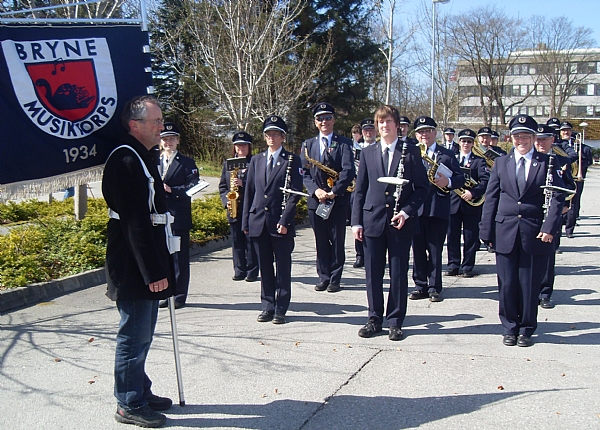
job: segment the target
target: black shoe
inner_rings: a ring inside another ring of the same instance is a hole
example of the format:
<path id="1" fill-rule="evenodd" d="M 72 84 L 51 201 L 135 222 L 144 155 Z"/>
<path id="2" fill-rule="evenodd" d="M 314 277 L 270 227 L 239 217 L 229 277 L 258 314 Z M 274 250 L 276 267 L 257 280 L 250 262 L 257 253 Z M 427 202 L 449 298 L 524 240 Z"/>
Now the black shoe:
<path id="1" fill-rule="evenodd" d="M 242 275 L 234 275 L 232 278 L 233 281 L 241 281 L 245 279 L 246 278 Z"/>
<path id="2" fill-rule="evenodd" d="M 555 307 L 555 306 L 551 300 L 551 299 L 546 298 L 542 298 L 541 300 L 540 298 L 540 307 L 544 309 L 551 309 Z"/>
<path id="3" fill-rule="evenodd" d="M 148 405 L 152 410 L 157 411 L 162 411 L 167 410 L 171 407 L 173 402 L 170 398 L 165 397 L 161 397 L 154 394 L 151 394 L 145 398 L 148 402 Z"/>
<path id="4" fill-rule="evenodd" d="M 168 300 L 166 299 L 167 300 L 163 300 L 159 302 L 159 308 L 167 308 L 168 306 Z"/>
<path id="5" fill-rule="evenodd" d="M 432 302 L 440 302 L 444 300 L 441 298 L 439 293 L 435 292 L 430 292 L 429 295 L 429 300 Z"/>
<path id="6" fill-rule="evenodd" d="M 341 291 L 341 288 L 339 284 L 331 283 L 330 283 L 326 290 L 327 290 L 327 292 L 333 293 Z"/>
<path id="7" fill-rule="evenodd" d="M 258 278 L 255 276 L 247 276 L 245 279 L 246 282 L 256 282 Z"/>
<path id="8" fill-rule="evenodd" d="M 364 260 L 361 258 L 357 258 L 354 264 L 353 263 L 353 268 L 360 268 L 364 267 Z"/>
<path id="9" fill-rule="evenodd" d="M 390 326 L 389 329 L 389 340 L 393 341 L 397 341 L 402 340 L 403 336 L 403 334 L 400 328 L 401 327 L 394 326 Z"/>
<path id="10" fill-rule="evenodd" d="M 490 253 L 494 253 L 496 252 L 494 248 L 489 246 L 488 245 L 487 251 Z"/>
<path id="11" fill-rule="evenodd" d="M 327 280 L 325 281 L 320 282 L 315 286 L 315 290 L 318 291 L 325 291 L 329 285 L 331 281 Z"/>
<path id="12" fill-rule="evenodd" d="M 365 338 L 369 338 L 382 331 L 382 324 L 378 323 L 376 319 L 372 318 L 370 318 L 368 323 L 359 330 L 358 333 L 359 336 Z"/>
<path id="13" fill-rule="evenodd" d="M 257 321 L 260 322 L 267 322 L 273 320 L 274 316 L 274 315 L 272 312 L 264 311 L 257 317 Z"/>
<path id="14" fill-rule="evenodd" d="M 475 274 L 471 271 L 463 271 L 460 276 L 462 276 L 464 278 L 471 278 L 475 276 Z"/>
<path id="15" fill-rule="evenodd" d="M 162 427 L 166 422 L 166 416 L 153 410 L 147 405 L 140 408 L 133 409 L 128 411 L 118 406 L 115 416 L 115 420 L 118 422 L 128 424 L 133 424 L 141 427 L 152 428 Z"/>
<path id="16" fill-rule="evenodd" d="M 272 320 L 273 324 L 285 324 L 286 322 L 285 315 L 280 313 L 276 313 L 272 316 Z"/>
<path id="17" fill-rule="evenodd" d="M 528 347 L 533 345 L 533 341 L 531 338 L 531 336 L 520 335 L 518 339 L 517 344 L 520 347 Z"/>
<path id="18" fill-rule="evenodd" d="M 506 346 L 515 346 L 517 343 L 517 339 L 515 335 L 507 334 L 503 336 L 503 344 Z"/>
<path id="19" fill-rule="evenodd" d="M 562 250 L 558 249 L 555 250 L 556 254 L 562 254 Z"/>
<path id="20" fill-rule="evenodd" d="M 573 233 L 566 233 L 566 237 L 568 238 L 572 238 L 574 237 Z"/>
<path id="21" fill-rule="evenodd" d="M 426 292 L 421 291 L 421 290 L 416 289 L 409 295 L 409 299 L 411 300 L 415 300 L 424 299 L 429 297 L 429 294 Z"/>
<path id="22" fill-rule="evenodd" d="M 454 268 L 449 270 L 444 273 L 445 276 L 455 276 L 459 275 L 459 270 L 456 268 Z"/>

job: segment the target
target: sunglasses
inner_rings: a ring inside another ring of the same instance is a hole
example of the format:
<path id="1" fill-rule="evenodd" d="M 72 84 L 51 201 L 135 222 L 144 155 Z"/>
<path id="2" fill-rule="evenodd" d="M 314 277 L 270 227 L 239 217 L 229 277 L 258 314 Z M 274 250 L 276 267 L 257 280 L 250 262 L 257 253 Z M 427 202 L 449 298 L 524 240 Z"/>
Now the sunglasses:
<path id="1" fill-rule="evenodd" d="M 315 119 L 317 122 L 330 121 L 333 119 L 333 115 L 325 115 L 323 116 L 319 116 L 315 117 Z"/>

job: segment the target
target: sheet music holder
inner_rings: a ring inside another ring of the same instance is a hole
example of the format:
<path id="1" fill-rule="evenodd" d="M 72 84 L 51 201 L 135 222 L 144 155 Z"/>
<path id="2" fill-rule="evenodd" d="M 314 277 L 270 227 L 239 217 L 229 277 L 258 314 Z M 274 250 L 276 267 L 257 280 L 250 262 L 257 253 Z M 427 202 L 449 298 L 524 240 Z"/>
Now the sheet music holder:
<path id="1" fill-rule="evenodd" d="M 237 158 L 230 158 L 226 160 L 226 167 L 227 171 L 232 171 L 237 168 L 241 170 L 246 168 L 247 166 L 247 158 L 245 157 L 241 157 Z"/>
<path id="2" fill-rule="evenodd" d="M 190 197 L 206 188 L 210 185 L 209 182 L 206 181 L 202 179 L 200 179 L 198 184 L 186 191 L 186 194 Z"/>

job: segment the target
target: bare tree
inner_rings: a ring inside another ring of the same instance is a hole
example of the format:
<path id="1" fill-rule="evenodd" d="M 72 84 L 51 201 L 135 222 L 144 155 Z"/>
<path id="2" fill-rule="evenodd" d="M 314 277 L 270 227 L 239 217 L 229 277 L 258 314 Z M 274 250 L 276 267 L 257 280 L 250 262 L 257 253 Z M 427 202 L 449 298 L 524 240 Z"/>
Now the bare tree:
<path id="1" fill-rule="evenodd" d="M 572 21 L 565 17 L 561 17 L 549 19 L 542 16 L 535 16 L 532 20 L 532 29 L 530 37 L 531 44 L 535 49 L 532 53 L 536 63 L 537 71 L 542 83 L 550 87 L 543 93 L 548 96 L 551 116 L 560 116 L 564 106 L 571 96 L 576 94 L 578 88 L 587 83 L 588 77 L 591 73 L 596 73 L 596 66 L 591 67 L 587 64 L 591 61 L 591 53 L 585 48 L 591 48 L 595 42 L 592 37 L 592 29 L 581 27 L 574 27 Z"/>
<path id="2" fill-rule="evenodd" d="M 124 11 L 129 10 L 135 16 L 139 10 L 138 2 L 127 0 L 108 0 L 85 4 L 42 10 L 35 10 L 40 8 L 72 4 L 78 2 L 73 0 L 52 0 L 48 1 L 22 0 L 18 4 L 16 3 L 11 7 L 7 7 L 7 10 L 12 9 L 20 11 L 34 18 L 65 18 L 69 19 L 80 18 L 88 18 L 92 19 L 105 18 L 114 18 L 126 16 L 131 16 Z"/>
<path id="3" fill-rule="evenodd" d="M 217 0 L 196 1 L 184 0 L 185 15 L 179 25 L 165 30 L 166 34 L 161 45 L 154 48 L 163 51 L 163 57 L 179 76 L 196 86 L 209 96 L 221 117 L 239 129 L 247 129 L 252 120 L 264 120 L 268 115 L 275 114 L 286 116 L 301 97 L 305 96 L 314 85 L 314 81 L 326 64 L 330 48 L 316 52 L 312 52 L 305 39 L 293 37 L 294 23 L 305 6 L 305 1 Z"/>

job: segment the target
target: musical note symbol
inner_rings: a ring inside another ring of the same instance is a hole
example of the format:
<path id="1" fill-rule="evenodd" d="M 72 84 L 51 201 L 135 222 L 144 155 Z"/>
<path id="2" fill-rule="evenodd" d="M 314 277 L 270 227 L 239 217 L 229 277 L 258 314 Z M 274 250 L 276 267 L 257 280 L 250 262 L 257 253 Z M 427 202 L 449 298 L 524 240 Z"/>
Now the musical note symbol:
<path id="1" fill-rule="evenodd" d="M 61 68 L 60 66 L 60 71 L 63 72 L 66 70 L 65 63 L 63 59 L 62 58 L 58 58 L 56 62 L 54 64 L 54 69 L 51 73 L 52 75 L 56 75 L 57 73 L 57 64 L 62 63 Z"/>

